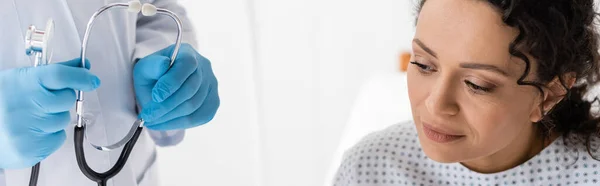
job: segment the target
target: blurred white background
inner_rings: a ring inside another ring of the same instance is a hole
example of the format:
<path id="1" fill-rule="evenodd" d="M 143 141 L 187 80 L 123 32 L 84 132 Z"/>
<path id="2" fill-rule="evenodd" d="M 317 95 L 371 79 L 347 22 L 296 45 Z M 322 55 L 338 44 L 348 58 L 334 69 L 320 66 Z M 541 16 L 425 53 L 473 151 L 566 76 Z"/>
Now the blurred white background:
<path id="1" fill-rule="evenodd" d="M 411 118 L 405 108 L 408 104 L 401 94 L 394 100 L 385 100 L 402 91 L 402 76 L 399 71 L 398 57 L 401 52 L 409 50 L 414 30 L 414 6 L 411 0 L 380 0 L 370 1 L 348 0 L 228 0 L 211 1 L 200 0 L 180 0 L 186 7 L 197 31 L 200 53 L 210 59 L 220 84 L 221 107 L 215 119 L 209 124 L 187 131 L 186 138 L 179 146 L 159 149 L 159 162 L 162 185 L 273 186 L 314 186 L 327 185 L 331 175 L 332 165 L 336 166 L 342 137 L 349 131 L 348 125 L 354 123 L 371 126 L 369 118 L 356 119 L 359 112 L 385 110 L 391 113 L 398 112 L 398 117 L 385 118 L 385 122 Z M 380 97 L 379 101 L 392 103 L 390 109 L 377 106 L 352 109 L 370 101 L 364 97 Z M 394 110 L 396 104 L 400 104 L 398 110 Z M 390 91 L 379 91 L 392 87 Z"/>

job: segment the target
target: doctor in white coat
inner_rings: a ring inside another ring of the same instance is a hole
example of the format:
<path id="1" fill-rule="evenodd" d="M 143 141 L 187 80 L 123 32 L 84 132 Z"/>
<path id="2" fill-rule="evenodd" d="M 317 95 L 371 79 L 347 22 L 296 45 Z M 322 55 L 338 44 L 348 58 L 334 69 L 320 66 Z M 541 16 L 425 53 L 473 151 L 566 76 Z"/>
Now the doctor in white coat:
<path id="1" fill-rule="evenodd" d="M 94 182 L 85 177 L 78 168 L 73 147 L 73 131 L 75 90 L 85 90 L 85 111 L 93 122 L 88 128 L 88 139 L 98 144 L 109 144 L 122 139 L 136 119 L 143 118 L 147 123 L 124 169 L 106 184 L 112 186 L 149 186 L 158 185 L 156 170 L 156 146 L 172 146 L 181 141 L 186 129 L 204 124 L 212 120 L 220 104 L 216 79 L 212 71 L 209 61 L 196 52 L 194 31 L 184 9 L 174 0 L 142 0 L 141 3 L 150 3 L 178 14 L 183 22 L 183 45 L 173 66 L 169 68 L 169 59 L 177 33 L 177 27 L 171 18 L 159 15 L 147 17 L 122 10 L 111 10 L 101 15 L 96 22 L 90 36 L 87 59 L 91 65 L 91 69 L 81 68 L 79 57 L 82 38 L 89 18 L 96 10 L 109 3 L 124 2 L 128 0 L 0 0 L 0 186 L 22 186 L 28 184 L 32 165 L 41 162 L 38 186 L 96 186 Z M 30 58 L 25 54 L 24 35 L 29 25 L 44 26 L 49 18 L 54 19 L 55 27 L 52 64 L 33 68 Z M 101 152 L 84 143 L 87 161 L 96 172 L 104 172 L 114 165 L 121 151 Z"/>

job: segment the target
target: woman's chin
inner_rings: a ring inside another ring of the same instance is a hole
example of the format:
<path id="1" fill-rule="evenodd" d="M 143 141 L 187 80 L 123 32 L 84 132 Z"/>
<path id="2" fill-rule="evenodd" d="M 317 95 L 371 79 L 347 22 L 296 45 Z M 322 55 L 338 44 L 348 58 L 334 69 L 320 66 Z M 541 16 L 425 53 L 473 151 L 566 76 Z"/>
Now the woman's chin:
<path id="1" fill-rule="evenodd" d="M 428 158 L 437 162 L 442 163 L 455 163 L 460 162 L 464 160 L 464 158 L 460 156 L 459 150 L 455 150 L 449 149 L 445 150 L 438 147 L 427 145 L 429 144 L 423 144 L 423 142 L 421 142 L 421 144 L 423 151 Z"/>

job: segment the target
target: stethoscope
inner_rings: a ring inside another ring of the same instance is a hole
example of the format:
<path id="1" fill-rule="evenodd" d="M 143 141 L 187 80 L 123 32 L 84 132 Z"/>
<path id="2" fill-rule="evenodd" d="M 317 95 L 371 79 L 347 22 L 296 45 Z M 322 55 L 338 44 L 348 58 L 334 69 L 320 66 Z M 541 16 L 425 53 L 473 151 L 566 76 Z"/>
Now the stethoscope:
<path id="1" fill-rule="evenodd" d="M 88 166 L 85 156 L 83 146 L 84 137 L 87 139 L 86 126 L 86 121 L 84 115 L 84 92 L 77 89 L 77 99 L 75 109 L 77 117 L 74 129 L 74 144 L 76 157 L 79 168 L 86 177 L 95 182 L 100 186 L 105 186 L 108 180 L 120 172 L 124 166 L 143 129 L 144 123 L 143 119 L 136 120 L 125 137 L 116 143 L 104 146 L 94 144 L 88 141 L 91 146 L 100 151 L 111 151 L 123 146 L 122 152 L 114 166 L 107 171 L 102 173 L 98 173 Z M 158 8 L 151 4 L 142 4 L 138 1 L 133 0 L 127 3 L 115 3 L 106 5 L 102 7 L 94 13 L 88 22 L 82 43 L 80 56 L 82 61 L 81 62 L 82 67 L 85 68 L 86 62 L 86 51 L 90 32 L 97 17 L 104 12 L 112 8 L 127 8 L 128 11 L 134 13 L 141 13 L 145 16 L 153 16 L 157 14 L 161 14 L 169 16 L 177 23 L 178 31 L 175 47 L 171 56 L 170 66 L 172 66 L 177 56 L 180 47 L 182 35 L 182 23 L 178 16 L 169 10 Z M 54 31 L 54 22 L 50 19 L 46 25 L 45 30 L 39 30 L 34 26 L 29 26 L 25 37 L 26 54 L 33 57 L 33 67 L 47 65 L 52 57 L 52 38 Z M 38 175 L 39 175 L 40 163 L 32 167 L 29 185 L 33 186 L 37 185 Z"/>

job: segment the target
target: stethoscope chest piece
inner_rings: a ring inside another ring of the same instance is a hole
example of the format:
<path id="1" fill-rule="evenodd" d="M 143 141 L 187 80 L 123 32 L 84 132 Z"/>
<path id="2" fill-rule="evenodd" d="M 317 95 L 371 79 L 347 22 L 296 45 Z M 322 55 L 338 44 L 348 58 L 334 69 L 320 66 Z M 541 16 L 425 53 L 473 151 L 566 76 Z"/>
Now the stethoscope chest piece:
<path id="1" fill-rule="evenodd" d="M 27 55 L 34 57 L 34 62 L 33 66 L 47 65 L 51 60 L 53 51 L 52 44 L 52 40 L 54 32 L 54 21 L 51 19 L 49 19 L 46 24 L 45 30 L 41 30 L 37 28 L 33 25 L 29 26 L 25 36 L 25 50 Z"/>

